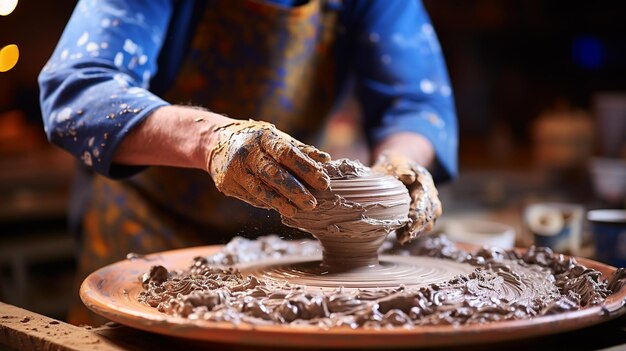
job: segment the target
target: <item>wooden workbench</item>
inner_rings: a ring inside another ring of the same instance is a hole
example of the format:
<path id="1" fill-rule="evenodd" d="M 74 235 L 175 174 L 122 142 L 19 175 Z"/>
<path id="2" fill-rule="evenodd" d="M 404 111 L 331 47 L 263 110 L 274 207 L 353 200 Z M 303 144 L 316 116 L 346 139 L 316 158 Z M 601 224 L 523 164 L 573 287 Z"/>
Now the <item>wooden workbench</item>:
<path id="1" fill-rule="evenodd" d="M 0 351 L 5 346 L 10 350 L 87 351 L 169 350 L 271 350 L 276 351 L 282 349 L 274 347 L 252 347 L 241 345 L 229 345 L 198 342 L 159 335 L 111 323 L 98 327 L 83 326 L 78 327 L 10 305 L 0 302 Z M 464 346 L 463 351 L 495 349 L 518 350 L 527 350 L 549 349 L 577 350 L 626 349 L 626 316 L 603 324 L 575 331 L 549 336 L 504 343 Z M 316 349 L 313 344 L 310 349 Z"/>

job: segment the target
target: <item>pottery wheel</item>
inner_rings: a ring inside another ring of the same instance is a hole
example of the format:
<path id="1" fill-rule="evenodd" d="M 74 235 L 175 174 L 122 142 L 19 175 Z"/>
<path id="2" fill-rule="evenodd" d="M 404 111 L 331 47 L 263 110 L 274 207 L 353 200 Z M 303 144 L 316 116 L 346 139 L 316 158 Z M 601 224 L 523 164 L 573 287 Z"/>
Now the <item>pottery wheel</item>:
<path id="1" fill-rule="evenodd" d="M 470 252 L 460 249 L 444 237 L 427 237 L 400 247 L 391 246 L 379 257 L 379 249 L 390 232 L 407 224 L 410 198 L 404 185 L 393 177 L 372 173 L 360 164 L 345 160 L 329 163 L 332 187 L 315 195 L 319 202 L 315 210 L 297 213 L 291 218 L 283 218 L 283 223 L 310 232 L 318 241 L 287 242 L 274 235 L 253 240 L 239 238 L 211 252 L 189 249 L 143 257 L 132 256 L 129 260 L 104 268 L 90 276 L 81 287 L 81 297 L 89 308 L 115 321 L 160 333 L 214 341 L 290 346 L 348 347 L 449 345 L 480 341 L 485 336 L 477 331 L 490 332 L 491 341 L 542 334 L 578 327 L 624 313 L 626 270 L 616 270 L 591 262 L 598 270 L 584 266 L 573 259 L 556 255 L 548 248 L 531 248 L 522 254 L 518 251 L 484 247 Z"/>
<path id="2" fill-rule="evenodd" d="M 151 254 L 144 257 L 133 257 L 102 268 L 90 275 L 81 286 L 80 295 L 87 307 L 104 317 L 122 324 L 156 333 L 190 339 L 242 344 L 294 347 L 310 346 L 343 348 L 404 347 L 417 347 L 463 345 L 488 341 L 493 342 L 540 336 L 572 330 L 588 326 L 621 316 L 626 312 L 623 302 L 626 298 L 626 290 L 623 286 L 624 274 L 612 267 L 585 259 L 576 259 L 588 269 L 577 272 L 598 272 L 600 280 L 608 279 L 607 286 L 611 288 L 610 295 L 595 304 L 535 316 L 530 318 L 459 325 L 446 324 L 426 325 L 415 328 L 375 328 L 327 327 L 294 323 L 278 325 L 192 319 L 162 313 L 155 308 L 139 301 L 139 296 L 145 291 L 137 277 L 157 266 L 167 267 L 171 272 L 187 272 L 195 257 L 212 257 L 221 261 L 241 260 L 235 263 L 244 266 L 252 260 L 270 260 L 273 251 L 250 250 L 251 255 L 232 256 L 235 249 L 248 245 L 254 247 L 258 242 L 240 240 L 237 245 L 198 247 Z M 480 261 L 479 257 L 488 258 L 503 253 L 496 250 L 490 253 L 477 247 L 464 246 L 468 251 L 432 245 L 432 241 L 421 248 L 409 247 L 404 254 L 433 256 L 451 260 Z M 519 256 L 531 261 L 557 264 L 561 261 L 544 261 L 552 252 L 539 251 L 529 252 L 517 251 Z M 406 292 L 395 289 L 390 297 L 378 304 L 399 303 Z M 298 250 L 311 261 L 315 259 L 314 246 L 299 245 Z M 440 291 L 427 288 L 431 286 L 416 288 L 418 292 L 431 294 L 436 300 Z M 365 299 L 380 298 L 356 290 L 352 295 Z M 279 251 L 289 254 L 292 247 L 283 245 Z M 468 287 L 480 293 L 480 284 Z M 502 277 L 516 279 L 502 270 Z M 289 300 L 288 294 L 276 300 Z M 489 313 L 489 306 L 485 306 L 482 313 Z M 448 286 L 444 283 L 434 283 L 439 286 Z M 562 262 L 567 262 L 570 258 L 564 257 Z"/>
<path id="3" fill-rule="evenodd" d="M 469 265 L 436 258 L 392 255 L 379 256 L 380 264 L 337 272 L 329 271 L 319 259 L 293 257 L 259 262 L 239 267 L 242 274 L 254 276 L 265 281 L 286 282 L 293 284 L 302 285 L 311 290 L 338 288 L 374 289 L 379 288 L 396 288 L 400 286 L 415 288 L 450 280 L 456 276 L 470 274 L 475 268 Z"/>

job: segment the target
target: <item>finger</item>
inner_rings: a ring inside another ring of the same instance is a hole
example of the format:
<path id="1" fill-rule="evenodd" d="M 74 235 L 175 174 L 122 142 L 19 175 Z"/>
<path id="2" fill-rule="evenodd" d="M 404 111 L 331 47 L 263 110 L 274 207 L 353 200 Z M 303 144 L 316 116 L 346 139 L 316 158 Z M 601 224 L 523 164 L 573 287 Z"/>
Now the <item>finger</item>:
<path id="1" fill-rule="evenodd" d="M 305 154 L 314 160 L 314 161 L 323 163 L 330 162 L 331 158 L 329 154 L 325 152 L 319 150 L 313 146 L 304 143 L 298 140 L 279 130 L 276 131 L 278 136 L 290 141 L 291 144 L 295 146 L 299 149 Z"/>
<path id="2" fill-rule="evenodd" d="M 286 140 L 272 133 L 264 133 L 262 137 L 261 144 L 264 150 L 277 162 L 285 167 L 295 175 L 313 188 L 319 190 L 326 190 L 331 182 L 328 176 L 318 164 Z"/>
<path id="3" fill-rule="evenodd" d="M 251 205 L 259 208 L 268 209 L 272 209 L 272 207 L 262 201 L 262 199 L 253 197 L 250 192 L 245 189 L 238 183 L 234 183 L 230 191 L 229 195 L 239 199 Z"/>
<path id="4" fill-rule="evenodd" d="M 253 175 L 249 173 L 244 173 L 237 178 L 239 183 L 253 198 L 257 199 L 263 203 L 276 210 L 282 215 L 286 217 L 293 217 L 296 212 L 296 208 L 285 198 L 263 183 Z"/>
<path id="5" fill-rule="evenodd" d="M 430 173 L 427 169 L 421 166 L 417 165 L 415 165 L 415 170 L 417 177 L 417 181 L 430 192 L 436 195 L 438 194 L 437 190 L 435 186 L 434 181 L 431 174 Z"/>
<path id="6" fill-rule="evenodd" d="M 416 173 L 414 169 L 414 164 L 408 158 L 401 156 L 395 155 L 387 158 L 388 162 L 392 168 L 393 174 L 406 185 L 412 184 L 416 181 L 417 177 Z"/>
<path id="7" fill-rule="evenodd" d="M 401 181 L 407 186 L 412 184 L 416 181 L 417 177 L 416 173 L 413 169 L 411 164 L 406 158 L 398 157 L 391 157 L 385 154 L 381 154 L 378 158 L 373 168 L 377 171 L 380 172 L 392 175 Z"/>
<path id="8" fill-rule="evenodd" d="M 398 167 L 400 168 L 396 168 L 395 173 L 398 178 L 403 184 L 408 185 L 414 184 L 417 178 L 415 173 L 411 168 L 405 167 Z"/>
<path id="9" fill-rule="evenodd" d="M 413 237 L 411 234 L 411 227 L 410 223 L 396 230 L 396 239 L 399 243 L 403 245 L 411 241 Z"/>
<path id="10" fill-rule="evenodd" d="M 303 144 L 300 146 L 298 146 L 301 151 L 312 159 L 317 162 L 324 163 L 330 162 L 331 161 L 331 157 L 328 153 L 321 151 L 314 147 L 310 145 Z"/>
<path id="11" fill-rule="evenodd" d="M 434 219 L 440 217 L 442 213 L 442 206 L 438 196 L 438 192 L 435 186 L 434 181 L 431 175 L 424 167 L 418 166 L 417 170 L 418 172 L 418 178 L 416 184 L 418 184 L 421 189 L 422 194 L 418 195 L 426 198 L 428 202 L 429 200 L 431 212 Z"/>
<path id="12" fill-rule="evenodd" d="M 433 204 L 432 203 L 433 211 L 433 216 L 435 219 L 439 218 L 442 214 L 443 210 L 442 208 L 441 201 L 437 198 L 435 198 L 432 200 Z"/>
<path id="13" fill-rule="evenodd" d="M 257 175 L 260 180 L 283 196 L 289 200 L 299 208 L 303 210 L 311 210 L 316 207 L 317 202 L 314 196 L 292 175 L 282 167 L 271 157 L 261 154 L 255 161 L 251 168 L 251 172 Z"/>
<path id="14" fill-rule="evenodd" d="M 275 133 L 280 137 L 288 141 L 293 145 L 294 145 L 304 153 L 312 159 L 317 162 L 324 163 L 330 162 L 332 158 L 328 153 L 319 150 L 313 146 L 304 143 L 277 129 L 274 129 Z"/>
<path id="15" fill-rule="evenodd" d="M 432 207 L 435 205 L 428 196 L 425 196 L 421 198 L 415 198 L 410 210 L 409 216 L 411 217 L 412 221 L 412 226 L 411 230 L 412 234 L 417 235 L 423 233 L 428 232 L 432 229 L 437 218 L 435 217 L 436 209 Z"/>

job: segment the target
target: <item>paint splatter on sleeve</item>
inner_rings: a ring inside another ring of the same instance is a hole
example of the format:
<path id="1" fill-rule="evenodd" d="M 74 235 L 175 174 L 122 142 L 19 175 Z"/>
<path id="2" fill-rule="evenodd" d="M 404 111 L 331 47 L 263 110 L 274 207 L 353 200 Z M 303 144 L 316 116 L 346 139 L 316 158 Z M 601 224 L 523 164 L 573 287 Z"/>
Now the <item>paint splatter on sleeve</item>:
<path id="1" fill-rule="evenodd" d="M 168 104 L 148 91 L 150 81 L 157 69 L 156 63 L 165 35 L 172 9 L 171 1 L 157 0 L 147 2 L 103 0 L 80 0 L 76 7 L 53 54 L 38 76 L 41 93 L 41 105 L 46 133 L 50 141 L 69 151 L 86 166 L 103 175 L 116 178 L 128 176 L 142 169 L 141 167 L 126 167 L 112 165 L 112 157 L 118 145 L 128 133 L 155 109 Z"/>
<path id="2" fill-rule="evenodd" d="M 356 25 L 352 35 L 355 46 L 354 56 L 356 71 L 356 94 L 363 108 L 369 141 L 374 144 L 395 133 L 408 131 L 418 133 L 429 139 L 434 147 L 438 161 L 444 171 L 437 177 L 441 180 L 456 176 L 457 170 L 457 122 L 452 93 L 444 60 L 438 40 L 425 9 L 420 1 L 396 0 L 379 0 L 366 2 L 355 2 Z"/>

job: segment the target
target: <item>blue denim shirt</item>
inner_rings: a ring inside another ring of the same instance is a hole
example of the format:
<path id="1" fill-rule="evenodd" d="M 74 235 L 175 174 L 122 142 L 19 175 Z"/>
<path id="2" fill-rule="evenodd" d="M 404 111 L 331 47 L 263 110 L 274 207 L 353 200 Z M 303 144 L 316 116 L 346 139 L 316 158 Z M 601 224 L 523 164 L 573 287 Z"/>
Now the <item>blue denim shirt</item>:
<path id="1" fill-rule="evenodd" d="M 158 96 L 171 84 L 184 57 L 193 31 L 198 2 L 167 0 L 136 1 L 114 0 L 80 0 L 52 56 L 40 74 L 41 104 L 46 132 L 50 141 L 69 151 L 86 166 L 107 177 L 120 178 L 129 176 L 143 168 L 126 166 L 124 172 L 113 172 L 112 157 L 123 138 L 156 108 L 170 104 Z M 339 13 L 339 28 L 345 31 L 347 45 L 337 51 L 338 61 L 343 63 L 354 79 L 356 96 L 364 114 L 364 125 L 368 139 L 372 145 L 397 132 L 414 132 L 425 136 L 433 144 L 438 162 L 442 169 L 439 180 L 457 175 L 457 125 L 452 92 L 439 42 L 422 3 L 416 0 L 327 1 L 327 6 L 336 6 Z M 301 0 L 270 0 L 278 6 L 297 6 Z"/>

